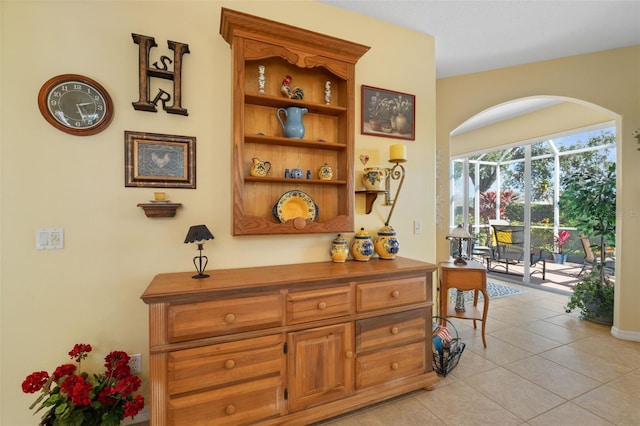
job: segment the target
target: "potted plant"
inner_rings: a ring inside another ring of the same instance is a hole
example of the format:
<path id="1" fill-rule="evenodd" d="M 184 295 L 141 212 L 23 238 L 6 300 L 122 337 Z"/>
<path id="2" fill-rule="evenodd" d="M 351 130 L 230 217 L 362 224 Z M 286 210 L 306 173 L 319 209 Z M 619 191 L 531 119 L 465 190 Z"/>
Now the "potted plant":
<path id="1" fill-rule="evenodd" d="M 560 197 L 560 207 L 564 216 L 572 218 L 578 231 L 598 242 L 593 244 L 594 252 L 600 256 L 599 262 L 595 263 L 591 272 L 580 282 L 576 285 L 565 309 L 567 313 L 577 308 L 581 309 L 581 318 L 612 324 L 612 318 L 614 298 L 614 286 L 604 267 L 606 259 L 605 255 L 607 243 L 615 241 L 616 211 L 616 181 L 615 164 L 611 164 L 600 174 L 592 174 L 584 172 L 577 172 L 562 178 L 564 189 Z"/>
<path id="2" fill-rule="evenodd" d="M 386 128 L 391 129 L 391 125 L 390 120 L 393 106 L 390 99 L 382 96 L 378 93 L 377 93 L 371 97 L 367 108 L 368 114 L 368 119 L 372 130 L 377 131 L 383 131 L 382 127 L 386 125 Z"/>
<path id="3" fill-rule="evenodd" d="M 567 258 L 568 254 L 563 252 L 563 245 L 567 242 L 571 235 L 568 231 L 564 230 L 554 237 L 554 261 L 559 264 L 564 264 Z"/>
<path id="4" fill-rule="evenodd" d="M 113 351 L 105 357 L 105 372 L 91 376 L 80 370 L 81 362 L 93 348 L 88 344 L 76 344 L 68 355 L 78 364 L 62 364 L 51 375 L 46 371 L 36 371 L 26 377 L 22 384 L 22 390 L 26 393 L 42 392 L 30 408 L 34 408 L 40 404 L 35 413 L 44 410 L 39 426 L 119 426 L 125 417 L 134 417 L 144 406 L 144 398 L 140 395 L 133 395 L 141 387 L 141 380 L 130 372 L 129 361 L 130 357 L 123 351 Z"/>

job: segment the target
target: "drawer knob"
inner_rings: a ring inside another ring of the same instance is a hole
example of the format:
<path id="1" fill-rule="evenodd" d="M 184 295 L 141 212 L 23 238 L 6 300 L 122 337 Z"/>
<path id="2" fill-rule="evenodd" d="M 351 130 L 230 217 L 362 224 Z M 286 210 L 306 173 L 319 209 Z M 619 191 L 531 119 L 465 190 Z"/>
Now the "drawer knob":
<path id="1" fill-rule="evenodd" d="M 399 331 L 398 327 L 393 327 L 390 329 L 390 333 L 394 335 L 398 334 L 399 332 Z"/>
<path id="2" fill-rule="evenodd" d="M 399 368 L 399 364 L 395 362 L 391 363 L 391 369 L 393 370 L 397 370 Z"/>
<path id="3" fill-rule="evenodd" d="M 396 299 L 398 298 L 400 294 L 398 290 L 395 290 L 391 292 L 391 296 L 392 298 L 396 298 Z"/>
<path id="4" fill-rule="evenodd" d="M 323 301 L 324 302 L 319 302 L 318 304 L 318 308 L 319 310 L 323 310 L 327 308 L 327 303 Z"/>
<path id="5" fill-rule="evenodd" d="M 348 351 L 345 353 L 345 357 L 348 359 L 354 358 L 353 357 L 353 353 L 352 351 Z"/>
<path id="6" fill-rule="evenodd" d="M 236 364 L 235 361 L 230 359 L 231 360 L 227 360 L 224 365 L 226 369 L 232 369 L 234 368 Z"/>
<path id="7" fill-rule="evenodd" d="M 225 322 L 229 324 L 234 322 L 236 318 L 236 316 L 234 314 L 230 313 L 225 315 Z"/>
<path id="8" fill-rule="evenodd" d="M 225 412 L 227 415 L 231 415 L 235 413 L 236 411 L 236 406 L 232 404 L 230 404 L 225 408 Z"/>

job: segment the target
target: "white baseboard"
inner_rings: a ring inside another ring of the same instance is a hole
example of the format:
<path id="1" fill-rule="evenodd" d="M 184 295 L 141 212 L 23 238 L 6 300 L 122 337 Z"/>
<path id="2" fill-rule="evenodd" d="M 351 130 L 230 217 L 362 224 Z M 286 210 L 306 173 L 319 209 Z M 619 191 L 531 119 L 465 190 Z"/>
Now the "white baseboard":
<path id="1" fill-rule="evenodd" d="M 627 331 L 621 330 L 614 326 L 614 327 L 611 328 L 611 333 L 613 336 L 622 340 L 635 341 L 640 342 L 640 332 L 636 331 Z"/>

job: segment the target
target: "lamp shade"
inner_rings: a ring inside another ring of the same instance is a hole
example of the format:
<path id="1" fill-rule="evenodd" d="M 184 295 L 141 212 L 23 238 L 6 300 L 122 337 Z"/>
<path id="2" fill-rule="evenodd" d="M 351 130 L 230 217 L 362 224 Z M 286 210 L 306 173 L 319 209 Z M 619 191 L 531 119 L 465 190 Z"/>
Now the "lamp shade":
<path id="1" fill-rule="evenodd" d="M 184 243 L 192 243 L 200 241 L 203 241 L 216 238 L 214 236 L 205 225 L 196 225 L 190 227 L 186 237 Z"/>
<path id="2" fill-rule="evenodd" d="M 472 235 L 461 225 L 463 224 L 459 224 L 457 227 L 453 228 L 450 232 L 446 237 L 446 238 L 451 239 L 471 239 Z"/>

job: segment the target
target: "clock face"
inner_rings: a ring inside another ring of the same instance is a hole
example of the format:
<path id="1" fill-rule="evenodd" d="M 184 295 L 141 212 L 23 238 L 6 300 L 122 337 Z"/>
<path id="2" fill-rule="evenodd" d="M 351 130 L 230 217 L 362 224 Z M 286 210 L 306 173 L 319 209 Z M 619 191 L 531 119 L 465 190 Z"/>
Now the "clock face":
<path id="1" fill-rule="evenodd" d="M 78 135 L 88 135 L 97 133 L 105 129 L 111 121 L 112 115 L 112 102 L 107 92 L 96 82 L 86 77 L 68 74 L 52 78 L 41 87 L 38 101 L 41 112 L 47 121 L 55 127 L 68 133 Z"/>

